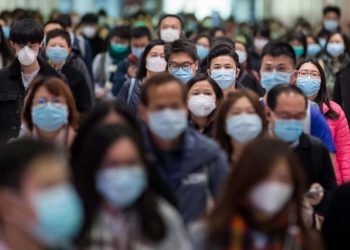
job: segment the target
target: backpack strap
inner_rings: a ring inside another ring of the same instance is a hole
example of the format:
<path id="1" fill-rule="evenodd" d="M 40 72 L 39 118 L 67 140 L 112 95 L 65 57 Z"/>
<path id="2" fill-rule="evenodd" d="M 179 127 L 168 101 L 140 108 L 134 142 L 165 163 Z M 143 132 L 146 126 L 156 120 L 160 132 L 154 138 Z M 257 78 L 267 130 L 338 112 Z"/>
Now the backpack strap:
<path id="1" fill-rule="evenodd" d="M 133 92 L 134 86 L 135 88 L 136 79 L 134 78 L 132 78 L 131 81 L 128 92 L 127 103 L 128 106 L 131 100 L 131 97 Z"/>

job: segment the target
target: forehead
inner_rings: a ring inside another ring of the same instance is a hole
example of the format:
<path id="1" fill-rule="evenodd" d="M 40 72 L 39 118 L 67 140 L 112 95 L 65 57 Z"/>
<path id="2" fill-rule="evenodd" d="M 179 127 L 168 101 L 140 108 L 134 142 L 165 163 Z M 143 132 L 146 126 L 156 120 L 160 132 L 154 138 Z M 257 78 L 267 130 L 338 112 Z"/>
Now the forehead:
<path id="1" fill-rule="evenodd" d="M 212 65 L 219 64 L 221 65 L 226 64 L 230 64 L 235 65 L 235 61 L 234 60 L 231 56 L 225 55 L 221 56 L 219 56 L 215 58 L 212 59 L 211 64 Z"/>
<path id="2" fill-rule="evenodd" d="M 171 54 L 169 58 L 169 62 L 181 63 L 184 62 L 192 62 L 193 60 L 189 54 L 182 52 L 178 53 L 175 53 Z"/>
<path id="3" fill-rule="evenodd" d="M 343 41 L 343 37 L 338 33 L 337 33 L 333 35 L 332 35 L 329 40 L 334 41 Z"/>
<path id="4" fill-rule="evenodd" d="M 286 112 L 304 112 L 306 108 L 306 105 L 304 97 L 302 95 L 294 93 L 282 93 L 277 97 L 276 110 Z"/>
<path id="5" fill-rule="evenodd" d="M 174 17 L 168 17 L 164 18 L 161 22 L 161 26 L 164 25 L 179 25 L 180 27 L 181 23 L 180 20 L 178 18 Z"/>
<path id="6" fill-rule="evenodd" d="M 319 72 L 318 68 L 313 64 L 309 62 L 308 63 L 304 63 L 300 68 L 299 70 L 302 70 L 315 71 Z"/>
<path id="7" fill-rule="evenodd" d="M 244 51 L 246 50 L 244 44 L 237 42 L 236 42 L 235 46 L 237 50 Z"/>
<path id="8" fill-rule="evenodd" d="M 148 90 L 148 94 L 149 104 L 162 100 L 162 101 L 166 100 L 175 99 L 182 99 L 184 91 L 181 84 L 175 81 L 170 81 L 169 83 L 163 84 L 159 86 L 151 86 Z"/>
<path id="9" fill-rule="evenodd" d="M 240 97 L 240 98 L 236 100 L 237 101 L 233 103 L 231 107 L 231 109 L 238 108 L 254 108 L 252 103 L 251 103 L 247 97 Z"/>
<path id="10" fill-rule="evenodd" d="M 202 43 L 209 44 L 210 42 L 208 38 L 204 37 L 200 37 L 197 41 L 197 43 Z"/>
<path id="11" fill-rule="evenodd" d="M 125 138 L 121 138 L 113 143 L 109 148 L 106 153 L 106 156 L 104 157 L 111 159 L 116 159 L 121 160 L 125 158 L 130 157 L 130 155 L 138 155 L 137 149 L 135 144 L 134 143 L 130 138 L 124 137 Z"/>
<path id="12" fill-rule="evenodd" d="M 190 90 L 192 91 L 193 90 L 198 90 L 209 89 L 213 90 L 213 88 L 211 84 L 206 80 L 202 80 L 204 81 L 199 81 L 194 84 L 191 88 Z"/>
<path id="13" fill-rule="evenodd" d="M 164 45 L 157 45 L 153 47 L 152 47 L 150 51 L 148 52 L 151 53 L 164 53 Z"/>
<path id="14" fill-rule="evenodd" d="M 44 29 L 45 34 L 49 32 L 50 31 L 54 30 L 55 29 L 63 29 L 63 28 L 60 24 L 54 23 L 49 23 L 51 24 L 47 24 Z"/>
<path id="15" fill-rule="evenodd" d="M 292 68 L 294 68 L 294 64 L 292 58 L 286 55 L 283 55 L 275 57 L 270 55 L 265 55 L 262 60 L 262 66 L 267 65 L 273 65 L 271 66 L 279 65 L 283 65 L 281 64 L 288 66 Z"/>
<path id="16" fill-rule="evenodd" d="M 49 45 L 53 43 L 61 43 L 59 44 L 65 43 L 63 44 L 68 45 L 67 41 L 62 37 L 58 36 L 59 37 L 56 37 L 49 39 L 50 40 L 46 43 Z"/>

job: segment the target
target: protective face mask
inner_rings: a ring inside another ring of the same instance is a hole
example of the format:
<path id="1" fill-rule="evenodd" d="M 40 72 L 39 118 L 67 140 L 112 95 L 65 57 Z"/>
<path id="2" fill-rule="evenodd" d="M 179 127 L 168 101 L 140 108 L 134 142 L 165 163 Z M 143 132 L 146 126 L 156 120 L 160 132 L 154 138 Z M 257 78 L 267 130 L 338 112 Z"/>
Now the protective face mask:
<path id="1" fill-rule="evenodd" d="M 247 53 L 242 51 L 236 50 L 235 52 L 238 54 L 239 58 L 239 63 L 242 64 L 246 62 L 247 58 Z"/>
<path id="2" fill-rule="evenodd" d="M 146 60 L 146 67 L 149 71 L 156 72 L 165 72 L 167 64 L 164 58 L 158 57 L 147 57 Z"/>
<path id="3" fill-rule="evenodd" d="M 198 117 L 205 117 L 212 113 L 212 112 L 216 107 L 215 98 L 212 96 L 201 94 L 197 95 L 191 96 L 188 102 L 188 109 L 189 109 L 191 113 Z"/>
<path id="4" fill-rule="evenodd" d="M 200 59 L 201 60 L 205 59 L 208 55 L 209 54 L 209 50 L 208 48 L 201 45 L 198 45 L 197 43 L 196 48 L 198 56 Z"/>
<path id="5" fill-rule="evenodd" d="M 296 57 L 299 57 L 303 55 L 304 51 L 304 50 L 302 46 L 293 46 L 293 49 L 295 53 Z"/>
<path id="6" fill-rule="evenodd" d="M 186 84 L 193 76 L 193 72 L 191 68 L 185 70 L 185 69 L 180 68 L 177 70 L 170 70 L 170 74 L 181 81 L 182 83 Z"/>
<path id="7" fill-rule="evenodd" d="M 337 27 L 338 29 L 339 23 L 337 20 L 325 20 L 324 23 L 324 28 L 329 31 L 336 31 Z"/>
<path id="8" fill-rule="evenodd" d="M 92 38 L 95 37 L 95 36 L 97 32 L 96 28 L 92 26 L 86 26 L 82 29 L 82 33 L 88 38 Z"/>
<path id="9" fill-rule="evenodd" d="M 332 42 L 328 43 L 326 50 L 331 56 L 336 57 L 337 57 L 343 54 L 345 50 L 345 48 L 344 44 L 340 43 L 337 43 Z"/>
<path id="10" fill-rule="evenodd" d="M 296 82 L 296 86 L 303 91 L 304 94 L 308 97 L 314 96 L 315 95 L 319 92 L 321 83 L 321 80 L 312 78 L 309 76 L 305 77 L 298 77 Z"/>
<path id="11" fill-rule="evenodd" d="M 241 114 L 232 116 L 226 120 L 226 131 L 229 136 L 233 139 L 237 141 L 242 144 L 245 144 L 251 141 L 257 137 L 262 131 L 262 122 L 260 117 L 256 114 L 249 114 L 243 113 Z"/>
<path id="12" fill-rule="evenodd" d="M 103 169 L 98 172 L 96 176 L 96 186 L 97 190 L 107 201 L 111 203 L 114 207 L 123 209 L 130 206 L 134 204 L 135 202 L 141 195 L 147 187 L 147 177 L 144 168 L 140 166 L 117 166 L 119 167 L 114 167 Z"/>
<path id="13" fill-rule="evenodd" d="M 274 127 L 273 132 L 275 136 L 282 140 L 286 142 L 293 142 L 297 141 L 303 132 L 305 120 L 285 119 L 275 119 L 274 122 Z"/>
<path id="14" fill-rule="evenodd" d="M 48 247 L 56 247 L 68 245 L 68 244 L 77 234 L 79 232 L 83 222 L 83 209 L 81 201 L 76 191 L 72 186 L 67 184 L 52 188 L 47 191 L 40 192 L 33 197 L 31 201 L 32 205 L 37 217 L 37 222 L 32 224 L 29 229 L 31 234 Z"/>
<path id="15" fill-rule="evenodd" d="M 63 126 L 68 123 L 68 108 L 66 105 L 48 102 L 44 104 L 40 104 L 32 108 L 32 120 L 34 125 L 43 130 L 48 132 L 52 132 L 57 130 L 61 128 Z"/>
<path id="16" fill-rule="evenodd" d="M 55 64 L 60 64 L 65 62 L 68 56 L 68 50 L 64 48 L 60 47 L 50 47 L 46 49 L 46 54 L 49 60 L 50 61 Z"/>
<path id="17" fill-rule="evenodd" d="M 10 27 L 8 26 L 2 26 L 2 30 L 4 34 L 5 39 L 9 39 L 10 31 Z"/>
<path id="18" fill-rule="evenodd" d="M 169 28 L 167 29 L 161 29 L 160 32 L 160 37 L 163 41 L 168 43 L 173 41 L 179 39 L 180 35 L 180 31 L 175 29 Z"/>
<path id="19" fill-rule="evenodd" d="M 325 47 L 327 40 L 323 38 L 320 38 L 319 41 L 320 45 L 322 49 L 325 49 Z"/>
<path id="20" fill-rule="evenodd" d="M 236 79 L 236 74 L 234 70 L 232 69 L 220 69 L 218 70 L 212 70 L 211 73 L 211 78 L 215 80 L 222 90 L 224 90 L 230 88 L 235 85 Z"/>
<path id="21" fill-rule="evenodd" d="M 293 73 L 287 72 L 274 71 L 272 72 L 262 72 L 261 75 L 261 83 L 267 92 L 271 90 L 274 87 L 281 84 L 289 84 L 290 82 L 290 78 L 292 74 Z"/>
<path id="22" fill-rule="evenodd" d="M 265 181 L 258 185 L 250 192 L 249 199 L 252 206 L 256 209 L 266 214 L 267 216 L 272 217 L 283 208 L 292 196 L 294 190 L 291 185 L 285 184 L 278 182 L 269 181 Z"/>
<path id="23" fill-rule="evenodd" d="M 268 40 L 267 39 L 255 38 L 254 41 L 254 47 L 259 50 L 262 50 L 264 47 L 268 42 Z"/>
<path id="24" fill-rule="evenodd" d="M 148 113 L 149 118 L 148 125 L 151 132 L 159 137 L 164 140 L 172 140 L 178 137 L 184 132 L 188 125 L 187 114 L 186 110 L 181 109 L 177 110 L 171 109 L 166 109 L 161 111 L 151 112 Z"/>
<path id="25" fill-rule="evenodd" d="M 310 56 L 314 56 L 318 55 L 321 51 L 321 46 L 318 44 L 309 44 L 307 47 L 307 55 Z"/>
<path id="26" fill-rule="evenodd" d="M 24 46 L 23 48 L 18 51 L 17 50 L 17 55 L 18 59 L 21 64 L 26 66 L 30 65 L 34 63 L 37 57 L 38 53 L 27 46 Z"/>
<path id="27" fill-rule="evenodd" d="M 131 48 L 132 54 L 134 54 L 137 58 L 141 58 L 142 55 L 145 49 L 145 47 L 140 47 L 136 48 L 138 47 L 133 47 Z"/>
<path id="28" fill-rule="evenodd" d="M 111 46 L 111 50 L 116 53 L 119 54 L 127 52 L 129 46 L 125 44 L 115 43 L 111 43 L 110 46 Z"/>

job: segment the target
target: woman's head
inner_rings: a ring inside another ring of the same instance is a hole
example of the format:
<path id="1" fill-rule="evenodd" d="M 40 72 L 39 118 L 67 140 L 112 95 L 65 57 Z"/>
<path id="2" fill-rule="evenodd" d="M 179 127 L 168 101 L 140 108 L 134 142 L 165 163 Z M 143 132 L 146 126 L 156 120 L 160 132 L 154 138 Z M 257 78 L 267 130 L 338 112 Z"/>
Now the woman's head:
<path id="1" fill-rule="evenodd" d="M 322 48 L 318 41 L 318 40 L 315 36 L 311 35 L 308 35 L 306 39 L 307 43 L 307 56 L 310 57 L 314 57 L 318 56 L 322 52 Z"/>
<path id="2" fill-rule="evenodd" d="M 34 82 L 25 103 L 23 115 L 24 122 L 31 132 L 34 128 L 40 131 L 53 132 L 62 128 L 63 126 L 68 124 L 77 130 L 78 125 L 78 112 L 76 108 L 74 98 L 67 84 L 60 79 L 55 77 L 48 78 L 40 78 Z"/>
<path id="3" fill-rule="evenodd" d="M 199 60 L 203 60 L 208 56 L 211 45 L 211 40 L 210 36 L 204 34 L 200 34 L 202 35 L 198 35 L 194 40 L 195 45 L 196 43 L 196 48 L 198 56 L 201 59 Z"/>
<path id="4" fill-rule="evenodd" d="M 235 44 L 235 48 L 236 48 L 235 52 L 237 53 L 239 58 L 239 62 L 240 64 L 244 64 L 244 63 L 248 62 L 248 51 L 246 43 L 240 42 L 241 41 L 236 41 Z"/>
<path id="5" fill-rule="evenodd" d="M 68 56 L 71 51 L 71 41 L 70 36 L 68 32 L 62 29 L 55 29 L 53 30 L 48 32 L 46 38 L 46 55 L 49 61 L 50 62 L 56 64 L 61 64 L 65 62 Z"/>
<path id="6" fill-rule="evenodd" d="M 142 79 L 147 76 L 147 71 L 155 72 L 156 73 L 161 72 L 165 72 L 166 68 L 166 62 L 164 58 L 164 48 L 165 42 L 162 40 L 152 40 L 146 47 L 141 57 L 138 71 L 136 79 Z"/>
<path id="7" fill-rule="evenodd" d="M 341 57 L 345 55 L 348 51 L 349 46 L 347 36 L 344 34 L 338 32 L 332 33 L 334 34 L 329 35 L 325 46 L 325 51 L 328 56 L 333 57 Z"/>

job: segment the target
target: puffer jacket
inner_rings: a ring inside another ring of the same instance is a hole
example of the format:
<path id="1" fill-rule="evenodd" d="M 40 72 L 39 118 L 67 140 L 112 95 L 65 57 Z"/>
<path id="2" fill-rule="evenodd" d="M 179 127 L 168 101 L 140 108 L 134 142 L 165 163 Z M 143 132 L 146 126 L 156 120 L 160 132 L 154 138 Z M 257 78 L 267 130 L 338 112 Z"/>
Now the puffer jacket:
<path id="1" fill-rule="evenodd" d="M 350 181 L 350 135 L 348 123 L 344 112 L 342 108 L 335 102 L 331 101 L 330 104 L 332 108 L 340 117 L 336 120 L 327 119 L 327 122 L 330 128 L 336 147 L 336 159 L 337 165 L 335 168 L 337 183 L 342 184 Z M 330 109 L 323 103 L 323 113 L 325 113 Z"/>

